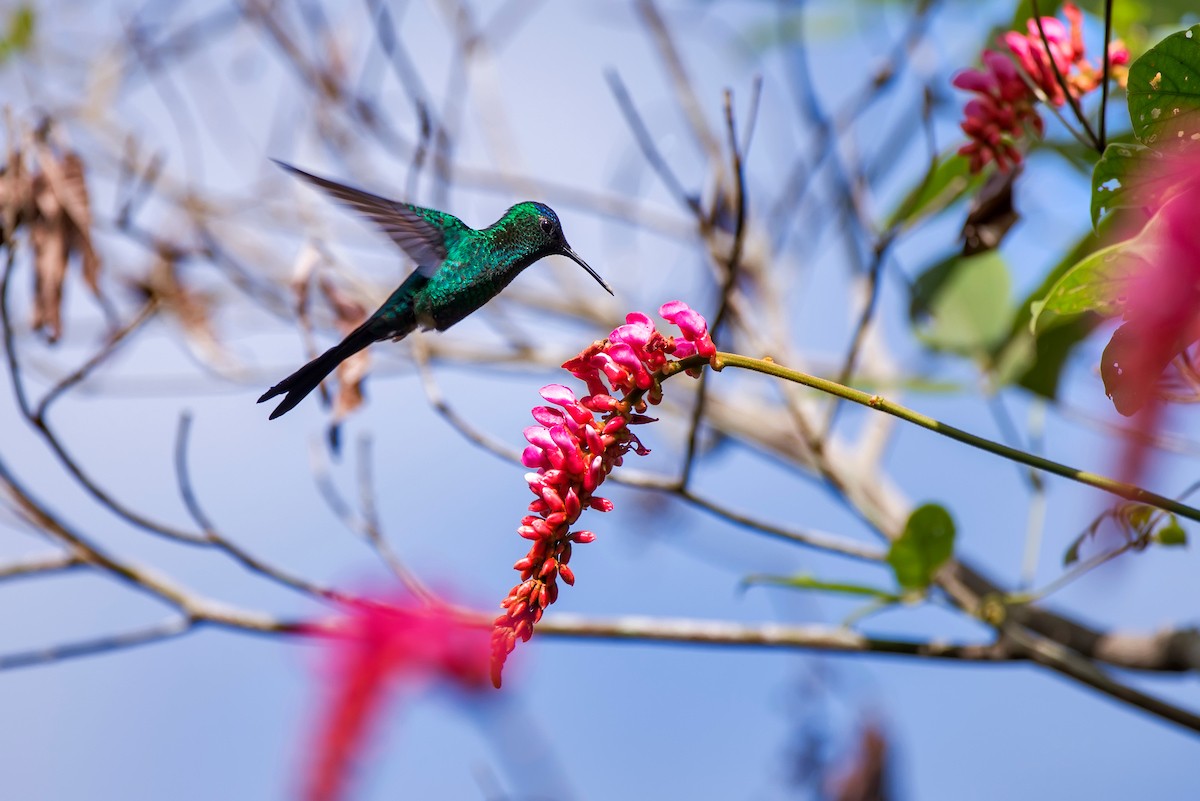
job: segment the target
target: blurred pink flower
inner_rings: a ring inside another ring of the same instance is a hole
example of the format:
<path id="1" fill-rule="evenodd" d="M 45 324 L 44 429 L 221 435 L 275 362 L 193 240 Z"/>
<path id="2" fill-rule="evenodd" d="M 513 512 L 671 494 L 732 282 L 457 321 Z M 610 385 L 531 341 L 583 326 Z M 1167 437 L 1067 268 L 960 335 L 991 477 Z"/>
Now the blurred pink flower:
<path id="1" fill-rule="evenodd" d="M 1124 278 L 1121 302 L 1122 325 L 1117 328 L 1102 355 L 1101 372 L 1106 391 L 1119 412 L 1127 417 L 1139 412 L 1131 435 L 1126 437 L 1120 461 L 1121 478 L 1136 483 L 1144 469 L 1149 441 L 1160 425 L 1165 397 L 1162 375 L 1177 357 L 1186 356 L 1187 349 L 1200 338 L 1200 228 L 1195 224 L 1200 214 L 1200 156 L 1169 157 L 1131 183 L 1131 192 L 1138 193 L 1137 180 L 1159 192 L 1158 198 L 1147 209 L 1150 219 L 1129 262 L 1133 269 Z M 1196 376 L 1185 359 L 1179 374 L 1192 385 L 1175 394 L 1200 397 Z"/>
<path id="2" fill-rule="evenodd" d="M 969 159 L 972 172 L 978 172 L 993 160 L 1002 171 L 1022 162 L 1021 142 L 1029 132 L 1041 137 L 1045 126 L 1035 107 L 1040 96 L 1055 106 L 1062 106 L 1068 101 L 1055 71 L 1056 67 L 1072 96 L 1078 98 L 1098 87 L 1104 72 L 1086 61 L 1082 33 L 1082 13 L 1073 3 L 1065 3 L 1063 9 L 1071 28 L 1055 17 L 1042 17 L 1040 32 L 1036 20 L 1028 20 L 1026 34 L 1010 31 L 998 38 L 1004 52 L 985 50 L 982 55 L 983 69 L 966 69 L 954 76 L 953 85 L 977 95 L 965 104 L 962 129 L 970 141 L 958 151 Z M 1129 51 L 1118 41 L 1109 45 L 1110 75 L 1120 81 L 1124 75 L 1123 67 L 1129 62 Z"/>
<path id="3" fill-rule="evenodd" d="M 650 404 L 657 404 L 663 394 L 658 374 L 668 362 L 697 354 L 713 359 L 717 353 L 703 317 L 679 300 L 662 305 L 659 314 L 680 327 L 681 338 L 663 336 L 645 314 L 633 313 L 604 340 L 595 342 L 562 366 L 587 384 L 589 395 L 577 399 L 572 389 L 555 383 L 542 388 L 541 396 L 553 406 L 537 406 L 531 411 L 538 424 L 525 429 L 524 435 L 529 445 L 522 454 L 523 465 L 537 471 L 526 475 L 526 480 L 535 497 L 517 532 L 532 543 L 528 554 L 513 565 L 522 578 L 500 605 L 506 610 L 493 622 L 491 680 L 499 688 L 503 666 L 518 640 L 528 642 L 545 609 L 558 598 L 558 579 L 571 586 L 576 580 L 570 564 L 573 544 L 591 543 L 596 537 L 590 530 L 570 530 L 584 510 L 612 511 L 612 501 L 593 494 L 628 452 L 649 453 L 628 426 L 653 421 L 643 414 Z"/>
<path id="4" fill-rule="evenodd" d="M 488 639 L 486 630 L 463 621 L 446 608 L 420 605 L 407 596 L 390 603 L 352 605 L 331 627 L 317 633 L 328 638 L 325 643 L 328 670 L 326 703 L 309 759 L 304 797 L 310 801 L 331 801 L 342 798 L 352 764 L 365 745 L 371 726 L 387 699 L 388 691 L 398 685 L 409 689 L 438 679 L 469 690 L 486 687 L 488 671 Z"/>

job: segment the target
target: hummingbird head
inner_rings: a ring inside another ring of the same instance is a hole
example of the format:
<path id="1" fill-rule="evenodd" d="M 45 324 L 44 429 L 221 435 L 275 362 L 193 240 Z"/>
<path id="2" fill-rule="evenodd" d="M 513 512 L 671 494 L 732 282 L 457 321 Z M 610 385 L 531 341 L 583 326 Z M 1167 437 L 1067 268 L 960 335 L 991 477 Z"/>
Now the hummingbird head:
<path id="1" fill-rule="evenodd" d="M 539 202 L 526 202 L 514 207 L 511 211 L 522 211 L 521 215 L 532 221 L 534 231 L 533 235 L 537 244 L 537 251 L 542 255 L 563 255 L 573 260 L 582 267 L 611 295 L 613 291 L 600 275 L 583 260 L 567 243 L 557 214 L 548 206 Z"/>

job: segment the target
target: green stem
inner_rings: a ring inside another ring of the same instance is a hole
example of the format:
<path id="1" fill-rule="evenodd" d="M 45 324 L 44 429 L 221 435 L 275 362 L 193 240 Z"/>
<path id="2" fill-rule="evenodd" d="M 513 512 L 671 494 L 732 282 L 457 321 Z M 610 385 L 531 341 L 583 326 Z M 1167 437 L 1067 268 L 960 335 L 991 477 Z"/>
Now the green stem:
<path id="1" fill-rule="evenodd" d="M 770 361 L 731 353 L 717 352 L 717 368 L 732 367 L 750 370 L 800 384 L 893 416 L 952 439 L 1027 466 L 1063 477 L 1104 491 L 1121 498 L 1169 511 L 1188 519 L 1200 522 L 1200 509 L 1182 503 L 1139 487 L 1097 474 L 1077 469 L 970 433 L 939 421 L 881 397 L 860 391 L 833 381 L 787 368 Z M 668 366 L 674 370 L 664 370 L 664 377 L 678 371 L 703 366 L 709 362 L 704 357 L 694 356 Z"/>

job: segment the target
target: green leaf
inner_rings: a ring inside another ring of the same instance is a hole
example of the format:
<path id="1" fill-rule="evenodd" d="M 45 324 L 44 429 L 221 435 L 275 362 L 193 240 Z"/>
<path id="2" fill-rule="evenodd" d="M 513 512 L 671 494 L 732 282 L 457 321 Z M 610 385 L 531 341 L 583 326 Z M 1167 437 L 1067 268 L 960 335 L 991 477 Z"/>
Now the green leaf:
<path id="1" fill-rule="evenodd" d="M 1064 553 L 1063 562 L 1064 567 L 1069 566 L 1079 561 L 1081 545 L 1089 535 L 1086 533 L 1076 537 L 1070 544 Z"/>
<path id="2" fill-rule="evenodd" d="M 1031 307 L 1031 329 L 1035 335 L 1044 331 L 1058 317 L 1069 316 L 1091 311 L 1106 315 L 1113 315 L 1119 310 L 1130 271 L 1136 266 L 1134 260 L 1138 258 L 1132 244 L 1134 240 L 1128 240 L 1098 250 L 1075 264 L 1059 279 L 1042 300 L 1034 301 Z"/>
<path id="3" fill-rule="evenodd" d="M 744 586 L 757 585 L 765 585 L 780 586 L 798 589 L 823 591 L 872 598 L 889 602 L 898 602 L 902 599 L 894 593 L 874 587 L 846 582 L 830 582 L 819 580 L 807 574 L 792 576 L 778 576 L 763 574 L 756 574 L 747 577 L 742 582 Z"/>
<path id="4" fill-rule="evenodd" d="M 1160 545 L 1168 547 L 1181 547 L 1187 545 L 1187 535 L 1185 531 L 1176 520 L 1172 519 L 1172 521 L 1158 530 L 1154 535 L 1153 539 Z"/>
<path id="5" fill-rule="evenodd" d="M 1006 335 L 1011 314 L 1011 279 L 1007 265 L 998 252 L 991 250 L 967 257 L 955 256 L 936 264 L 920 275 L 914 283 L 910 308 L 920 338 L 932 348 L 969 355 L 978 355 L 995 345 Z"/>
<path id="6" fill-rule="evenodd" d="M 1017 385 L 1051 401 L 1056 398 L 1062 371 L 1074 347 L 1083 340 L 1099 325 L 1101 318 L 1096 315 L 1083 315 L 1049 327 L 1035 337 L 1027 328 L 1017 331 L 999 354 L 993 372 L 993 381 L 996 386 Z"/>
<path id="7" fill-rule="evenodd" d="M 1200 24 L 1170 35 L 1151 48 L 1131 65 L 1128 78 L 1128 106 L 1135 136 L 1144 144 L 1160 148 L 1176 143 L 1189 146 L 1200 139 Z"/>
<path id="8" fill-rule="evenodd" d="M 1090 231 L 1080 237 L 1043 279 L 1041 285 L 1031 290 L 1024 300 L 1019 303 L 1010 321 L 1008 335 L 992 352 L 991 380 L 996 387 L 1015 384 L 1049 399 L 1055 399 L 1062 368 L 1072 349 L 1102 321 L 1098 315 L 1086 314 L 1070 319 L 1061 319 L 1049 324 L 1035 337 L 1030 330 L 1031 308 L 1034 301 L 1043 298 L 1058 281 L 1074 264 L 1095 251 L 1100 245 L 1103 235 L 1111 224 L 1111 216 L 1101 220 L 1099 233 Z"/>
<path id="9" fill-rule="evenodd" d="M 942 212 L 969 194 L 983 183 L 983 173 L 971 174 L 969 168 L 969 160 L 953 151 L 940 156 L 933 170 L 926 173 L 918 183 L 904 198 L 887 218 L 886 227 L 911 226 L 925 218 Z"/>
<path id="10" fill-rule="evenodd" d="M 32 43 L 35 25 L 35 16 L 34 11 L 29 5 L 20 5 L 12 10 L 9 16 L 4 34 L 0 41 L 0 64 L 15 54 L 27 50 Z"/>
<path id="11" fill-rule="evenodd" d="M 1148 535 L 1158 509 L 1144 504 L 1129 503 L 1119 507 L 1119 519 L 1132 535 L 1138 537 L 1144 537 Z"/>
<path id="12" fill-rule="evenodd" d="M 1164 179 L 1171 173 L 1161 168 L 1162 154 L 1139 144 L 1114 143 L 1107 146 L 1103 154 L 1096 164 L 1092 174 L 1091 219 L 1094 228 L 1103 216 L 1117 209 L 1142 207 L 1156 204 L 1166 190 Z"/>
<path id="13" fill-rule="evenodd" d="M 1188 197 L 1180 196 L 1163 205 L 1136 236 L 1093 252 L 1066 270 L 1042 300 L 1036 301 L 1031 306 L 1031 329 L 1035 334 L 1043 331 L 1059 317 L 1093 311 L 1105 315 L 1113 315 L 1121 311 L 1129 275 L 1162 259 L 1162 244 L 1169 239 L 1165 223 L 1173 203 L 1188 202 Z"/>
<path id="14" fill-rule="evenodd" d="M 952 556 L 955 537 L 955 527 L 952 518 L 945 508 L 936 504 L 926 504 L 918 508 L 910 515 L 902 535 L 892 543 L 887 558 L 895 573 L 898 584 L 906 591 L 927 589 L 938 569 Z"/>

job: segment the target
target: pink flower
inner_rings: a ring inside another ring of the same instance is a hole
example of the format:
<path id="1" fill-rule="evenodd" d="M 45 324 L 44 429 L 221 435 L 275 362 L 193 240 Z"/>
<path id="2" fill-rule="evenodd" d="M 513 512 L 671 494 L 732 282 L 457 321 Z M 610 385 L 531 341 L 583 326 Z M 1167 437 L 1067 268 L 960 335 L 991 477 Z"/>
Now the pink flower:
<path id="1" fill-rule="evenodd" d="M 1126 440 L 1120 466 L 1123 479 L 1135 482 L 1143 470 L 1147 455 L 1147 443 L 1160 424 L 1164 396 L 1161 378 L 1167 368 L 1200 338 L 1200 231 L 1195 222 L 1200 211 L 1200 156 L 1181 158 L 1168 158 L 1139 179 L 1149 188 L 1143 194 L 1150 197 L 1154 188 L 1171 187 L 1148 210 L 1152 218 L 1138 238 L 1137 255 L 1128 261 L 1135 268 L 1126 276 L 1122 301 L 1122 322 L 1102 354 L 1101 373 L 1105 388 L 1117 411 L 1126 416 L 1137 414 L 1134 434 Z M 1180 387 L 1181 393 L 1195 398 L 1199 393 L 1193 368 L 1184 360 L 1180 374 L 1192 386 Z M 1138 194 L 1137 182 L 1132 182 L 1131 191 Z"/>
<path id="2" fill-rule="evenodd" d="M 311 757 L 304 797 L 313 801 L 328 801 L 342 797 L 350 767 L 365 743 L 372 723 L 386 700 L 387 691 L 396 685 L 410 687 L 438 679 L 472 690 L 486 686 L 488 651 L 486 630 L 467 625 L 445 608 L 417 606 L 410 598 L 400 598 L 393 604 L 363 604 L 354 606 L 335 624 L 331 638 L 326 641 L 328 664 L 328 696 Z"/>
<path id="3" fill-rule="evenodd" d="M 982 54 L 983 70 L 967 69 L 957 74 L 952 81 L 953 86 L 975 93 L 976 97 L 965 105 L 962 129 L 970 141 L 959 149 L 960 154 L 969 158 L 972 172 L 978 172 L 994 160 L 1002 171 L 1021 163 L 1023 156 L 1019 146 L 1030 131 L 1036 136 L 1042 136 L 1043 122 L 1035 107 L 1040 95 L 1053 105 L 1062 106 L 1068 101 L 1055 71 L 1056 66 L 1072 96 L 1078 98 L 1098 87 L 1104 72 L 1086 62 L 1082 33 L 1082 14 L 1076 5 L 1065 3 L 1063 9 L 1071 28 L 1055 17 L 1042 17 L 1040 32 L 1036 20 L 1028 20 L 1025 35 L 1011 30 L 998 39 L 1004 53 L 986 50 Z M 1119 81 L 1123 80 L 1130 53 L 1119 41 L 1109 45 L 1110 75 Z"/>
<path id="4" fill-rule="evenodd" d="M 519 536 L 533 542 L 528 553 L 513 566 L 521 578 L 501 604 L 505 612 L 495 619 L 492 635 L 491 678 L 498 688 L 504 663 L 518 641 L 528 641 L 547 607 L 558 598 L 558 580 L 573 586 L 576 577 L 570 565 L 574 545 L 595 540 L 594 532 L 572 528 L 584 510 L 612 511 L 612 501 L 593 494 L 629 451 L 642 455 L 649 452 L 628 426 L 654 421 L 642 413 L 661 399 L 660 371 L 669 361 L 699 354 L 713 360 L 716 353 L 704 318 L 679 300 L 662 305 L 660 314 L 681 329 L 681 338 L 663 336 L 645 314 L 633 313 L 603 341 L 595 341 L 562 367 L 587 384 L 589 395 L 579 398 L 566 386 L 554 384 L 542 388 L 541 396 L 555 407 L 535 407 L 532 414 L 539 425 L 525 429 L 525 438 L 530 444 L 522 455 L 522 464 L 536 471 L 525 476 L 534 498 L 518 529 Z"/>

